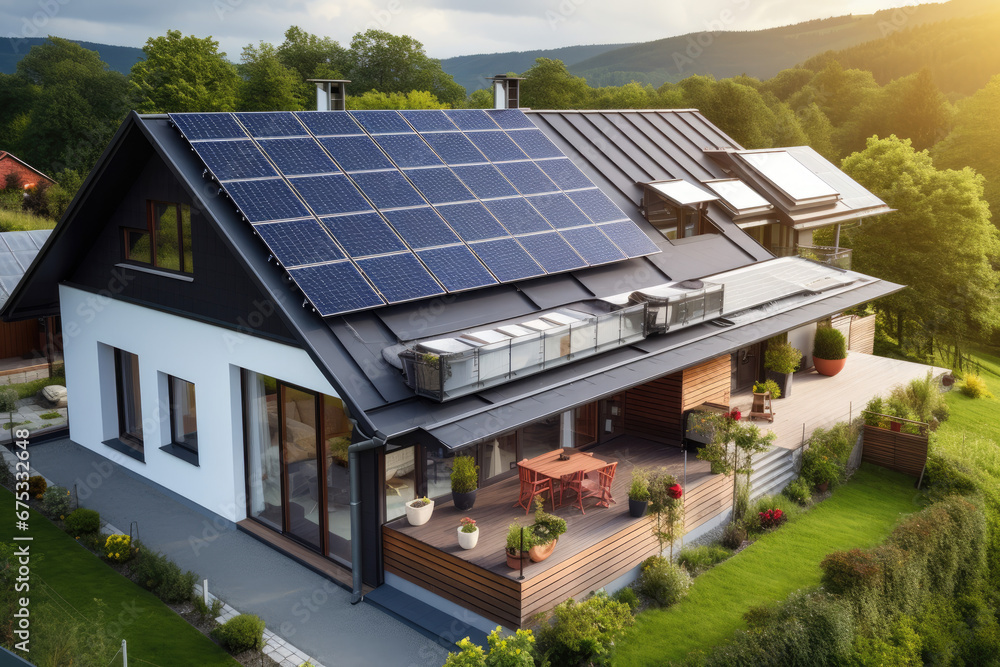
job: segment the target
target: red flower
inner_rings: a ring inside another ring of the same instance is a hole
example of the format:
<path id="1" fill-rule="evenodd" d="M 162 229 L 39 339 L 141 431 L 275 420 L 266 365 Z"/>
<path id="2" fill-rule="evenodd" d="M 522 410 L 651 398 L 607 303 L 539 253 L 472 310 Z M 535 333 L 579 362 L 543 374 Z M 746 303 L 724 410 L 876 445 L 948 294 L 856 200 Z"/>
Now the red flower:
<path id="1" fill-rule="evenodd" d="M 734 421 L 738 421 L 740 420 L 742 416 L 741 412 L 737 409 L 734 409 L 729 413 L 729 417 Z"/>
<path id="2" fill-rule="evenodd" d="M 669 487 L 668 492 L 671 498 L 676 499 L 680 499 L 683 494 L 683 490 L 679 484 L 674 484 L 673 486 Z"/>

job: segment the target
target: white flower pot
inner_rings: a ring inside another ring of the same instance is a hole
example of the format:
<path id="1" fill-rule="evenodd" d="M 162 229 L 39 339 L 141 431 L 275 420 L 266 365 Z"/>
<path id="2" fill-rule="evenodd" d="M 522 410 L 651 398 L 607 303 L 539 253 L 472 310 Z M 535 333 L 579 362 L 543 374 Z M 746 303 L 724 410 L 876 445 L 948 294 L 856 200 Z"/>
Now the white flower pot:
<path id="1" fill-rule="evenodd" d="M 458 540 L 461 547 L 466 550 L 474 548 L 478 542 L 479 532 L 478 526 L 475 531 L 470 533 L 462 532 L 461 526 L 458 529 Z"/>
<path id="2" fill-rule="evenodd" d="M 428 522 L 431 518 L 434 506 L 434 501 L 432 500 L 427 504 L 417 508 L 410 505 L 415 501 L 406 502 L 405 507 L 405 511 L 407 519 L 410 525 L 419 526 Z"/>

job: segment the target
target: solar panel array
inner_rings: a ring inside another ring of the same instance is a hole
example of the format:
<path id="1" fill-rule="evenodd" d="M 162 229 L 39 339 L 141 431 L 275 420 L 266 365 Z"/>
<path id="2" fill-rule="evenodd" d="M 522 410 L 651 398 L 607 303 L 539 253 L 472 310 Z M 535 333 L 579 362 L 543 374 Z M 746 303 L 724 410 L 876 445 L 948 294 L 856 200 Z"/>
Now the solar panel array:
<path id="1" fill-rule="evenodd" d="M 519 110 L 407 111 L 200 113 L 170 114 L 172 121 L 316 309 L 326 316 L 599 265 L 659 252 L 657 246 Z"/>

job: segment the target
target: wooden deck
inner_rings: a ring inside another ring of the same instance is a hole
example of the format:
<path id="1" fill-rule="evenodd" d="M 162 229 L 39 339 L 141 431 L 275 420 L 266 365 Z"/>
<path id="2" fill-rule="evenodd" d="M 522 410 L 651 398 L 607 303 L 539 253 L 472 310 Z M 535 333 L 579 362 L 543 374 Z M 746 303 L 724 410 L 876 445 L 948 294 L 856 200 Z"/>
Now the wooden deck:
<path id="1" fill-rule="evenodd" d="M 776 446 L 791 449 L 799 449 L 817 428 L 827 428 L 836 423 L 858 416 L 870 399 L 877 395 L 886 395 L 893 386 L 906 383 L 914 379 L 923 379 L 929 371 L 936 377 L 947 372 L 948 369 L 870 355 L 851 351 L 844 371 L 833 377 L 822 376 L 814 371 L 799 372 L 794 375 L 791 397 L 773 401 L 775 417 L 773 424 L 759 419 L 756 423 L 764 430 L 777 433 Z M 731 405 L 748 415 L 752 402 L 752 392 L 741 392 L 732 396 Z"/>
<path id="2" fill-rule="evenodd" d="M 684 454 L 680 449 L 625 435 L 593 450 L 598 457 L 619 462 L 612 493 L 617 502 L 609 508 L 595 507 L 593 498 L 585 501 L 586 515 L 572 507 L 560 507 L 555 513 L 567 520 L 567 529 L 548 560 L 525 565 L 523 581 L 518 579 L 519 571 L 508 569 L 504 550 L 507 528 L 515 520 L 529 526 L 533 518 L 514 506 L 520 484 L 515 477 L 480 490 L 474 509 L 464 512 L 454 509 L 449 497 L 438 499 L 430 522 L 417 528 L 402 519 L 383 525 L 383 546 L 385 570 L 509 628 L 522 627 L 535 613 L 546 611 L 567 598 L 583 596 L 625 574 L 658 549 L 647 518 L 633 519 L 628 514 L 627 491 L 634 466 L 665 466 L 684 484 Z M 731 478 L 709 473 L 709 465 L 689 454 L 685 490 L 686 530 L 690 530 L 729 507 L 731 496 Z M 463 516 L 474 517 L 480 528 L 480 540 L 473 550 L 463 550 L 457 544 L 457 529 Z"/>

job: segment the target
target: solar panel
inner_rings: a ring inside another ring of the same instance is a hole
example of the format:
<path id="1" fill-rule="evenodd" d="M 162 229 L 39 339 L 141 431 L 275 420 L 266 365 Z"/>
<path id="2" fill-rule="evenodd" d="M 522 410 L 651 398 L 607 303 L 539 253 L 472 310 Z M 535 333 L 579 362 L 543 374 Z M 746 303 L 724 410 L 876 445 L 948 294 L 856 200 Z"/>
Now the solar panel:
<path id="1" fill-rule="evenodd" d="M 559 229 L 593 224 L 587 216 L 564 194 L 554 194 L 552 195 L 541 195 L 529 198 L 530 202 L 554 228 Z"/>
<path id="2" fill-rule="evenodd" d="M 425 205 L 424 201 L 410 183 L 397 171 L 386 171 L 382 172 L 357 173 L 352 176 L 359 188 L 365 193 L 378 209 Z"/>
<path id="3" fill-rule="evenodd" d="M 446 133 L 425 134 L 421 136 L 447 164 L 451 165 L 477 163 L 485 162 L 485 158 L 465 135 L 459 132 L 444 132 Z"/>
<path id="4" fill-rule="evenodd" d="M 358 260 L 359 267 L 376 287 L 386 301 L 390 303 L 406 301 L 442 294 L 443 290 L 411 252 L 396 254 Z"/>
<path id="5" fill-rule="evenodd" d="M 563 153 L 539 129 L 510 132 L 509 135 L 513 140 L 527 155 L 533 159 L 537 159 L 559 157 L 563 157 Z"/>
<path id="6" fill-rule="evenodd" d="M 459 235 L 465 242 L 511 236 L 506 229 L 498 223 L 484 206 L 478 202 L 438 206 L 437 209 L 439 213 Z"/>
<path id="7" fill-rule="evenodd" d="M 509 162 L 495 165 L 522 195 L 554 192 L 558 192 L 559 188 L 532 162 Z"/>
<path id="8" fill-rule="evenodd" d="M 355 258 L 401 251 L 407 249 L 404 244 L 382 218 L 379 214 L 373 212 L 333 217 L 324 217 L 321 221 L 348 254 Z"/>
<path id="9" fill-rule="evenodd" d="M 259 141 L 260 146 L 272 161 L 284 175 L 289 176 L 330 173 L 336 173 L 340 170 L 312 137 L 298 138 L 264 139 Z"/>
<path id="10" fill-rule="evenodd" d="M 355 111 L 349 112 L 361 126 L 371 134 L 390 133 L 396 133 L 400 132 L 404 133 L 413 132 L 410 127 L 396 111 L 378 110 L 369 110 L 367 111 Z"/>
<path id="11" fill-rule="evenodd" d="M 226 183 L 225 190 L 250 222 L 300 218 L 309 216 L 309 211 L 294 194 L 285 182 L 279 179 L 252 181 L 234 181 Z"/>
<path id="12" fill-rule="evenodd" d="M 445 110 L 444 114 L 462 130 L 496 130 L 498 127 L 488 115 L 483 110 Z"/>
<path id="13" fill-rule="evenodd" d="M 629 257 L 638 257 L 659 252 L 659 248 L 633 223 L 623 221 L 600 225 L 599 229 Z"/>
<path id="14" fill-rule="evenodd" d="M 263 137 L 293 137 L 308 136 L 307 132 L 291 112 L 244 112 L 235 114 L 236 118 L 246 127 L 252 137 L 256 138 Z"/>
<path id="15" fill-rule="evenodd" d="M 503 129 L 507 130 L 510 129 L 533 128 L 535 127 L 528 117 L 522 111 L 515 109 L 490 109 L 486 111 L 487 115 Z"/>
<path id="16" fill-rule="evenodd" d="M 818 199 L 836 198 L 839 194 L 833 187 L 787 152 L 783 150 L 755 152 L 748 151 L 737 153 L 753 169 L 785 193 L 790 198 L 797 202 Z"/>
<path id="17" fill-rule="evenodd" d="M 417 252 L 421 259 L 435 276 L 449 292 L 459 291 L 496 284 L 496 280 L 466 245 L 454 245 L 452 246 L 428 249 Z"/>
<path id="18" fill-rule="evenodd" d="M 561 189 L 568 190 L 593 187 L 594 185 L 587 176 L 568 159 L 560 159 L 539 161 L 537 164 Z"/>
<path id="19" fill-rule="evenodd" d="M 453 244 L 461 241 L 439 215 L 431 207 L 384 212 L 385 216 L 396 231 L 411 247 L 416 249 Z"/>
<path id="20" fill-rule="evenodd" d="M 536 264 L 530 256 L 514 239 L 510 238 L 480 242 L 471 245 L 472 249 L 499 281 L 508 282 L 544 275 L 544 270 Z"/>
<path id="21" fill-rule="evenodd" d="M 442 164 L 441 160 L 423 141 L 418 135 L 411 133 L 409 134 L 379 135 L 376 139 L 377 143 L 381 146 L 398 167 L 403 168 L 429 166 L 437 166 Z"/>
<path id="22" fill-rule="evenodd" d="M 245 132 L 231 115 L 216 113 L 181 113 L 179 114 L 169 114 L 170 118 L 189 141 L 231 139 L 239 138 L 243 139 L 247 136 Z"/>
<path id="23" fill-rule="evenodd" d="M 618 248 L 602 233 L 598 227 L 584 227 L 575 229 L 566 230 L 562 232 L 563 236 L 573 247 L 591 266 L 627 259 Z"/>
<path id="24" fill-rule="evenodd" d="M 481 164 L 456 167 L 452 168 L 454 172 L 465 184 L 471 190 L 481 199 L 512 196 L 519 194 L 514 188 L 492 164 Z"/>
<path id="25" fill-rule="evenodd" d="M 384 305 L 384 300 L 376 293 L 357 269 L 349 262 L 345 260 L 338 262 L 298 268 L 288 270 L 291 276 L 320 314 L 324 317 Z"/>
<path id="26" fill-rule="evenodd" d="M 264 240 L 274 255 L 284 267 L 290 267 L 327 262 L 345 258 L 343 254 L 320 224 L 314 219 L 269 223 L 255 225 L 255 229 Z"/>
<path id="27" fill-rule="evenodd" d="M 278 176 L 276 172 L 253 143 L 249 140 L 240 140 L 236 141 L 207 141 L 198 144 L 198 154 L 216 178 L 220 181 Z"/>
<path id="28" fill-rule="evenodd" d="M 339 136 L 337 137 L 324 137 L 319 140 L 343 169 L 348 172 L 365 170 L 390 169 L 394 168 L 392 164 L 369 136 Z"/>
<path id="29" fill-rule="evenodd" d="M 371 207 L 349 180 L 342 174 L 302 177 L 291 179 L 291 183 L 314 212 L 320 216 L 342 213 L 369 211 Z"/>
<path id="30" fill-rule="evenodd" d="M 526 200 L 516 196 L 515 198 L 491 200 L 483 203 L 490 211 L 512 234 L 518 235 L 536 232 L 549 231 L 553 229 Z"/>
<path id="31" fill-rule="evenodd" d="M 317 136 L 326 136 L 357 135 L 365 133 L 347 113 L 334 113 L 322 111 L 295 112 L 296 117 L 303 122 L 312 133 Z"/>
<path id="32" fill-rule="evenodd" d="M 505 132 L 499 131 L 472 132 L 467 135 L 474 145 L 490 160 L 495 162 L 527 159 L 527 157 L 508 136 Z"/>
<path id="33" fill-rule="evenodd" d="M 474 196 L 454 174 L 451 170 L 446 167 L 419 169 L 411 169 L 404 173 L 431 204 L 475 200 Z"/>
<path id="34" fill-rule="evenodd" d="M 552 273 L 566 271 L 585 267 L 588 265 L 558 233 L 551 232 L 536 235 L 522 236 L 518 238 L 521 244 L 529 253 L 547 272 Z"/>
<path id="35" fill-rule="evenodd" d="M 448 131 L 453 131 L 457 128 L 441 110 L 404 110 L 399 112 L 402 117 L 414 128 L 419 132 Z"/>
<path id="36" fill-rule="evenodd" d="M 601 191 L 595 188 L 594 189 L 572 192 L 567 194 L 579 208 L 586 212 L 587 216 L 596 222 L 607 222 L 627 219 L 626 214 L 606 195 Z"/>

